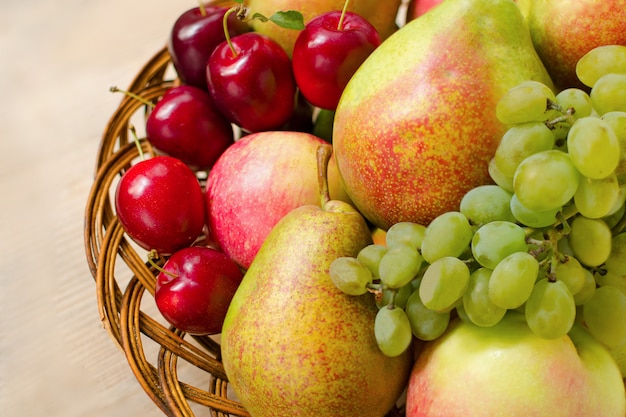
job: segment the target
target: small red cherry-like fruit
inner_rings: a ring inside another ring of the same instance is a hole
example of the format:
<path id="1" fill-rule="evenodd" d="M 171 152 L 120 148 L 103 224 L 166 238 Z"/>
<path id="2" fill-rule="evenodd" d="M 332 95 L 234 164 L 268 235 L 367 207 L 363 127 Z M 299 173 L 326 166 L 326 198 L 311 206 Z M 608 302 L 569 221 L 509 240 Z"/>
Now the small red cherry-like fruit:
<path id="1" fill-rule="evenodd" d="M 117 186 L 115 196 L 115 206 L 118 219 L 129 237 L 145 250 L 155 250 L 161 255 L 169 255 L 180 249 L 191 245 L 202 233 L 205 223 L 205 212 L 203 191 L 197 177 L 187 165 L 178 159 L 168 156 L 158 156 L 140 161 L 128 169 L 122 176 Z"/>
<path id="2" fill-rule="evenodd" d="M 146 137 L 154 147 L 170 156 L 180 159 L 195 170 L 208 170 L 227 147 L 234 143 L 234 134 L 231 124 L 215 106 L 208 92 L 192 86 L 182 85 L 170 88 L 155 106 L 146 121 Z"/>
<path id="3" fill-rule="evenodd" d="M 172 27 L 167 46 L 174 66 L 183 84 L 195 86 L 206 91 L 207 87 L 205 69 L 208 58 L 217 45 L 226 40 L 222 19 L 229 7 L 204 5 L 204 8 L 198 7 L 192 8 L 186 11 L 179 16 Z M 235 14 L 228 16 L 228 29 L 231 37 L 251 30 L 248 24 L 237 19 Z"/>
<path id="4" fill-rule="evenodd" d="M 374 26 L 367 20 L 358 14 L 351 12 L 331 11 L 318 16 L 307 23 L 305 28 L 298 36 L 294 45 L 292 60 L 293 70 L 297 85 L 304 96 L 311 104 L 324 109 L 335 110 L 340 97 L 346 85 L 354 73 L 368 56 L 380 45 L 381 41 L 380 37 Z"/>
<path id="5" fill-rule="evenodd" d="M 176 252 L 167 260 L 157 278 L 155 290 L 155 299 L 157 307 L 165 319 L 178 329 L 194 335 L 207 335 L 220 333 L 224 319 L 232 298 L 243 278 L 243 273 L 235 263 L 221 251 L 211 248 L 198 246 L 185 248 Z"/>
<path id="6" fill-rule="evenodd" d="M 233 37 L 230 44 L 226 41 L 220 44 L 210 56 L 206 69 L 208 88 L 215 103 L 231 122 L 249 132 L 255 132 L 279 129 L 289 120 L 294 111 L 296 87 L 290 60 L 280 45 L 268 37 L 254 32 L 250 32 Z"/>

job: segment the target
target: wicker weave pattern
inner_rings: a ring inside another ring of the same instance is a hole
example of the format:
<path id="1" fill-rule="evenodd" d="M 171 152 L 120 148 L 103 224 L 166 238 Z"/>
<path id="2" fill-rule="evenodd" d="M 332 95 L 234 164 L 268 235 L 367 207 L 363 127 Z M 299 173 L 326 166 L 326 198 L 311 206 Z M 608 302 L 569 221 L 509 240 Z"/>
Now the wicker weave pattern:
<path id="1" fill-rule="evenodd" d="M 227 380 L 220 358 L 220 346 L 214 339 L 207 337 L 192 337 L 165 326 L 142 310 L 142 298 L 154 296 L 156 270 L 149 265 L 125 234 L 115 215 L 112 197 L 116 181 L 140 154 L 129 131 L 132 118 L 145 117 L 150 108 L 132 97 L 124 96 L 104 131 L 96 160 L 95 178 L 86 204 L 84 235 L 86 254 L 90 270 L 96 282 L 98 307 L 103 326 L 124 353 L 132 370 L 142 387 L 160 409 L 168 416 L 194 416 L 189 401 L 208 407 L 212 416 L 249 416 L 241 404 L 227 397 Z M 144 67 L 126 90 L 154 102 L 169 88 L 177 84 L 177 79 L 165 79 L 171 64 L 167 49 L 163 47 Z M 206 388 L 199 388 L 179 380 L 177 363 L 179 358 L 207 373 L 210 382 Z M 146 358 L 146 340 L 157 345 L 158 357 Z M 139 140 L 145 153 L 151 150 L 145 138 Z M 123 275 L 131 275 L 125 280 Z"/>

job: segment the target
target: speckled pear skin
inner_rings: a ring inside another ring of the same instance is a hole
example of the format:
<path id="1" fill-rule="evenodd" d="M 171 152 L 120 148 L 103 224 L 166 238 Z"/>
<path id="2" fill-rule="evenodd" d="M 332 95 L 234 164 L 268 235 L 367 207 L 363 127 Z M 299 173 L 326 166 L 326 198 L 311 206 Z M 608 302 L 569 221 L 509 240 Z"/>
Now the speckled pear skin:
<path id="1" fill-rule="evenodd" d="M 346 87 L 336 111 L 333 138 L 337 164 L 349 195 L 356 206 L 368 220 L 384 230 L 398 221 L 412 221 L 425 225 L 442 212 L 456 210 L 464 193 L 476 186 L 491 182 L 488 173 L 488 164 L 506 128 L 495 117 L 495 107 L 498 100 L 508 89 L 527 79 L 542 81 L 553 88 L 552 81 L 534 49 L 527 26 L 514 0 L 446 0 L 428 13 L 410 22 L 381 44 L 359 69 Z"/>
<path id="2" fill-rule="evenodd" d="M 221 339 L 223 363 L 231 385 L 240 401 L 253 417 L 335 417 L 340 416 L 383 417 L 396 401 L 406 386 L 412 363 L 411 352 L 394 358 L 383 356 L 376 344 L 373 327 L 377 308 L 371 295 L 356 297 L 341 293 L 330 280 L 328 269 L 333 260 L 341 256 L 355 256 L 361 248 L 372 242 L 370 232 L 362 216 L 346 203 L 331 200 L 326 205 L 326 210 L 310 205 L 300 207 L 287 214 L 271 231 L 247 272 L 232 302 L 224 323 Z"/>

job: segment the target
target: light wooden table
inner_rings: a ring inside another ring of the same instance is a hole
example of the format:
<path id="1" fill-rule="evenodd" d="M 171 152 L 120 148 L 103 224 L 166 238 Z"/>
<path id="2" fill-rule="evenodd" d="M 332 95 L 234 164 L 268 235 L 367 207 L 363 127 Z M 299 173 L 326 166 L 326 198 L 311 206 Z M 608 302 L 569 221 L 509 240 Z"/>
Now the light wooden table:
<path id="1" fill-rule="evenodd" d="M 100 325 L 95 298 L 95 285 L 87 268 L 83 247 L 83 210 L 93 173 L 95 154 L 102 130 L 122 96 L 107 91 L 112 84 L 125 88 L 143 64 L 164 45 L 171 25 L 179 13 L 197 5 L 195 1 L 154 0 L 150 1 L 124 0 L 89 1 L 69 0 L 50 1 L 34 0 L 21 2 L 0 0 L 0 373 L 0 415 L 10 417 L 83 417 L 163 416 L 135 380 L 123 356 Z"/>

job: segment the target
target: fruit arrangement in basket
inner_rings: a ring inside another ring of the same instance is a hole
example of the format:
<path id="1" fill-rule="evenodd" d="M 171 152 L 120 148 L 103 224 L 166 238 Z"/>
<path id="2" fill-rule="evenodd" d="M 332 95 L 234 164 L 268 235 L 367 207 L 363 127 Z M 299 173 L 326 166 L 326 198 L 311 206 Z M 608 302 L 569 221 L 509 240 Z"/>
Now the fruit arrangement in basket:
<path id="1" fill-rule="evenodd" d="M 88 206 L 86 239 L 91 268 L 98 283 L 101 312 L 146 389 L 167 415 L 194 415 L 186 399 L 225 415 L 326 417 L 335 416 L 626 416 L 626 45 L 626 1 L 543 2 L 532 0 L 357 1 L 237 0 L 202 4 L 179 15 L 159 62 L 148 65 L 128 90 L 103 139 L 97 175 Z M 178 380 L 174 353 L 215 377 L 208 393 Z M 137 330 L 161 346 L 157 368 L 144 363 Z M 117 286 L 113 259 L 122 259 L 135 275 L 126 291 Z M 137 301 L 145 288 L 152 294 L 160 319 L 146 317 Z M 142 112 L 145 123 L 137 127 L 130 118 Z"/>

